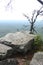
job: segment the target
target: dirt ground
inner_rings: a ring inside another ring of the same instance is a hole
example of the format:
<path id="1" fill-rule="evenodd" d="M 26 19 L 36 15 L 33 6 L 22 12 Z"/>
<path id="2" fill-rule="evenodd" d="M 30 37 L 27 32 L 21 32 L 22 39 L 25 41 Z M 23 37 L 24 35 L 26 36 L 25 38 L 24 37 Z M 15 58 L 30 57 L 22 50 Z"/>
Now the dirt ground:
<path id="1" fill-rule="evenodd" d="M 32 60 L 32 58 L 34 54 L 35 53 L 29 52 L 25 55 L 22 55 L 18 53 L 18 54 L 12 56 L 10 57 L 16 58 L 19 63 L 18 65 L 29 65 L 31 60 Z"/>

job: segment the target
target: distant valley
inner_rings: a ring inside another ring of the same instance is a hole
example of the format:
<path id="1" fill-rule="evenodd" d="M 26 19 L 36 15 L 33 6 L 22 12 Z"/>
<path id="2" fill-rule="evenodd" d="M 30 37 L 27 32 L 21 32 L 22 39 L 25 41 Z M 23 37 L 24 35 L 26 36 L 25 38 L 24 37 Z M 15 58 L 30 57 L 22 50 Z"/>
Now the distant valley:
<path id="1" fill-rule="evenodd" d="M 17 20 L 9 21 L 11 20 L 7 21 L 0 21 L 0 37 L 1 37 L 7 34 L 8 33 L 17 32 L 18 31 L 25 30 L 29 30 L 30 28 L 30 24 L 27 20 L 23 20 L 19 21 L 21 20 L 15 21 Z M 43 21 L 37 21 L 34 25 L 34 27 L 37 32 L 37 34 L 41 35 L 42 39 L 43 37 Z"/>

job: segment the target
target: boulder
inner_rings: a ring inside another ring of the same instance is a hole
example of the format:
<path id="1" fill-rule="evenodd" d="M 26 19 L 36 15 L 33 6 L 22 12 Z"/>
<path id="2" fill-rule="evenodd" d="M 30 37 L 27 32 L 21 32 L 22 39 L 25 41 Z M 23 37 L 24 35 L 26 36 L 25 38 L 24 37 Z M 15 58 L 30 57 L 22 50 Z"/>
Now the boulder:
<path id="1" fill-rule="evenodd" d="M 18 65 L 19 64 L 17 60 L 15 59 L 9 58 L 11 59 L 7 59 L 0 61 L 0 65 Z"/>
<path id="2" fill-rule="evenodd" d="M 43 52 L 39 52 L 35 53 L 30 63 L 30 65 L 43 65 Z"/>
<path id="3" fill-rule="evenodd" d="M 13 47 L 14 53 L 16 52 L 25 53 L 29 50 L 31 50 L 32 46 L 33 41 L 34 43 L 34 39 L 35 35 L 31 34 L 30 35 L 28 31 L 22 31 L 20 32 L 12 33 L 8 33 L 8 34 L 1 38 L 0 37 L 0 41 L 4 44 L 11 47 L 12 49 Z M 5 43 L 3 43 L 3 42 L 4 42 Z"/>
<path id="4" fill-rule="evenodd" d="M 3 44 L 0 43 L 0 60 L 1 60 L 5 58 L 7 57 L 5 56 L 10 56 L 12 53 L 12 48 Z"/>

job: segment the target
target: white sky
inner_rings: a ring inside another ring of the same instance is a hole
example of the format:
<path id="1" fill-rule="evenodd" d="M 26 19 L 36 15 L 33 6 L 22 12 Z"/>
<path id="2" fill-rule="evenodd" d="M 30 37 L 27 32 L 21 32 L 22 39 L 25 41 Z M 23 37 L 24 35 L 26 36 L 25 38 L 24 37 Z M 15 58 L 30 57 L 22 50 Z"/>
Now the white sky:
<path id="1" fill-rule="evenodd" d="M 24 13 L 30 16 L 31 18 L 31 15 L 34 9 L 39 9 L 42 5 L 36 0 L 12 0 L 11 5 L 10 3 L 9 7 L 7 7 L 7 3 L 11 0 L 0 0 L 0 20 L 28 20 L 21 14 Z"/>

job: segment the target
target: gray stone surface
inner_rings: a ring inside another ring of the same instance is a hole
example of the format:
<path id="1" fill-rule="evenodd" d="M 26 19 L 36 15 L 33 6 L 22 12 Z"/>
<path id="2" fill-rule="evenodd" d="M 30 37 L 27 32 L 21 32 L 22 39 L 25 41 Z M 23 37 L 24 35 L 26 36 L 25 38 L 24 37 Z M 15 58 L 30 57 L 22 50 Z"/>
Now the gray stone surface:
<path id="1" fill-rule="evenodd" d="M 1 42 L 6 45 L 11 47 L 12 48 L 13 48 L 14 53 L 17 52 L 21 52 L 25 53 L 32 48 L 31 46 L 33 42 L 33 40 L 35 36 L 36 35 L 29 34 L 29 32 L 27 31 L 22 31 L 20 32 L 12 33 L 8 33 L 8 34 L 1 38 L 0 37 L 0 42 Z"/>
<path id="2" fill-rule="evenodd" d="M 9 58 L 11 59 L 8 59 L 0 61 L 0 65 L 18 65 L 18 61 L 15 59 Z"/>
<path id="3" fill-rule="evenodd" d="M 6 56 L 7 54 L 7 56 L 11 55 L 11 52 L 9 52 L 13 49 L 10 47 L 0 43 L 0 60 L 5 58 Z"/>
<path id="4" fill-rule="evenodd" d="M 39 52 L 35 53 L 33 57 L 31 63 L 30 61 L 30 65 L 43 65 L 43 52 Z"/>

